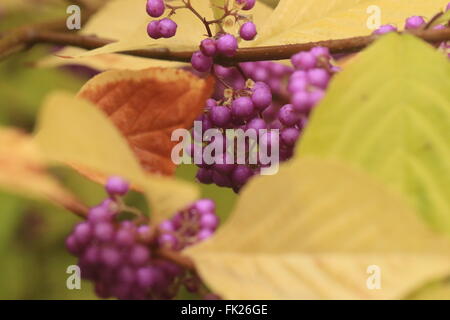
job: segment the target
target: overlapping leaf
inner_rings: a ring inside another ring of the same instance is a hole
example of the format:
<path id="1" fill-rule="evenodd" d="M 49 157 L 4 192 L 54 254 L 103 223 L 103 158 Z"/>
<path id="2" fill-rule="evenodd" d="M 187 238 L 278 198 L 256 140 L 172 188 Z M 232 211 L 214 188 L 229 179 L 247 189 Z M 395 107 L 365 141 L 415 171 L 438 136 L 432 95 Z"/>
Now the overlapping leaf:
<path id="1" fill-rule="evenodd" d="M 190 202 L 194 201 L 198 196 L 198 191 L 192 184 L 154 174 L 145 173 L 125 139 L 103 112 L 89 102 L 66 93 L 53 93 L 45 102 L 39 118 L 38 127 L 35 139 L 47 157 L 52 160 L 88 169 L 101 174 L 95 176 L 103 181 L 106 175 L 119 175 L 127 179 L 140 189 L 144 191 L 152 207 L 154 216 L 157 220 L 173 214 L 176 210 Z"/>
<path id="2" fill-rule="evenodd" d="M 195 261 L 201 275 L 212 289 L 226 299 L 401 299 L 427 282 L 450 275 L 450 239 L 433 234 L 417 215 L 404 201 L 366 174 L 334 161 L 311 158 L 303 158 L 282 166 L 279 173 L 274 176 L 262 176 L 254 179 L 244 190 L 233 213 L 212 239 L 185 252 Z M 370 290 L 367 286 L 367 267 L 375 265 L 381 269 L 381 290 Z"/>
<path id="3" fill-rule="evenodd" d="M 139 71 L 109 71 L 101 74 L 87 82 L 80 92 L 79 96 L 92 102 L 105 112 L 127 140 L 142 166 L 147 171 L 171 176 L 175 170 L 175 165 L 171 159 L 171 152 L 175 142 L 171 142 L 171 133 L 178 128 L 191 128 L 194 120 L 201 112 L 207 99 L 211 96 L 213 88 L 213 79 L 203 80 L 186 71 L 173 69 L 151 68 Z"/>
<path id="4" fill-rule="evenodd" d="M 361 54 L 336 77 L 319 107 L 315 111 L 297 150 L 300 155 L 315 155 L 342 159 L 365 169 L 384 182 L 407 196 L 411 204 L 432 224 L 438 229 L 450 232 L 450 65 L 443 55 L 427 44 L 411 36 L 401 36 L 393 34 L 385 37 Z"/>

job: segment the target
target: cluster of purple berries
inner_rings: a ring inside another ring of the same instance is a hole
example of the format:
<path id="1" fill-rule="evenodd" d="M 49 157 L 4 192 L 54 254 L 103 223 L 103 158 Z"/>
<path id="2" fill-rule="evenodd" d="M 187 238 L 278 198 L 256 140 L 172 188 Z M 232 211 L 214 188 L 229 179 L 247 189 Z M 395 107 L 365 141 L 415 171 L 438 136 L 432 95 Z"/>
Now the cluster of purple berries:
<path id="1" fill-rule="evenodd" d="M 278 141 L 279 153 L 279 161 L 285 161 L 291 158 L 297 141 L 306 124 L 310 112 L 323 97 L 331 78 L 339 69 L 331 64 L 332 58 L 327 48 L 321 47 L 315 47 L 311 51 L 298 53 L 291 58 L 293 68 L 275 62 L 256 62 L 242 63 L 240 66 L 243 73 L 238 72 L 236 68 L 227 68 L 215 65 L 215 74 L 223 79 L 233 93 L 231 98 L 222 95 L 224 84 L 220 84 L 213 99 L 208 100 L 204 112 L 197 120 L 202 122 L 202 132 L 212 128 L 220 129 L 223 134 L 222 141 L 228 141 L 224 130 L 229 129 L 255 130 L 257 134 L 263 129 L 279 129 L 279 138 L 274 138 L 274 131 L 270 131 L 256 144 L 266 144 L 270 148 L 271 142 Z M 197 180 L 205 184 L 215 184 L 222 187 L 229 187 L 238 193 L 251 177 L 259 173 L 264 166 L 258 159 L 257 163 L 250 163 L 249 158 L 251 152 L 250 147 L 246 145 L 246 164 L 232 164 L 236 156 L 236 150 L 223 150 L 223 154 L 218 155 L 221 161 L 211 164 L 201 161 L 197 175 Z M 289 103 L 278 103 L 273 98 L 273 94 L 286 96 Z M 206 143 L 202 141 L 202 148 L 206 147 L 215 140 Z M 257 80 L 253 85 L 247 81 L 247 77 L 253 80 Z M 252 144 L 251 140 L 245 143 Z"/>
<path id="2" fill-rule="evenodd" d="M 164 18 L 160 20 L 154 20 L 150 22 L 147 26 L 147 32 L 150 37 L 154 39 L 164 38 L 168 38 L 172 37 L 176 34 L 177 28 L 177 24 L 172 20 L 168 18 Z M 148 15 L 154 18 L 159 18 L 164 14 L 166 7 L 164 0 L 147 0 L 146 9 Z"/>
<path id="3" fill-rule="evenodd" d="M 139 300 L 144 299 L 173 299 L 182 285 L 192 289 L 194 285 L 198 289 L 201 285 L 201 281 L 176 264 L 157 256 L 156 251 L 162 248 L 168 247 L 176 251 L 210 237 L 218 225 L 218 219 L 215 213 L 214 202 L 206 199 L 200 200 L 193 205 L 187 210 L 176 214 L 174 219 L 162 223 L 159 229 L 151 227 L 147 224 L 139 224 L 132 220 L 124 220 L 120 218 L 122 201 L 121 197 L 128 192 L 128 184 L 119 177 L 111 177 L 106 184 L 106 189 L 110 197 L 97 206 L 90 209 L 87 220 L 76 225 L 73 231 L 66 239 L 66 246 L 70 253 L 79 258 L 78 264 L 83 278 L 94 282 L 97 295 L 102 298 L 115 297 L 119 299 Z M 185 216 L 184 212 L 189 212 L 189 216 Z"/>

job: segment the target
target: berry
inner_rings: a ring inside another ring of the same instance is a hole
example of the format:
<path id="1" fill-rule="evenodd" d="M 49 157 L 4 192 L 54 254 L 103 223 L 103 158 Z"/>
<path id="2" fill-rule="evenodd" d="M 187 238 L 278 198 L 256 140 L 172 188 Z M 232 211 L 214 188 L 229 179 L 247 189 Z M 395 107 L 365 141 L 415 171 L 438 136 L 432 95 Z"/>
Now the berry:
<path id="1" fill-rule="evenodd" d="M 212 57 L 216 54 L 217 51 L 216 42 L 214 39 L 207 38 L 209 39 L 203 39 L 200 45 L 200 49 L 201 51 L 205 56 Z"/>
<path id="2" fill-rule="evenodd" d="M 317 60 L 316 56 L 309 52 L 301 52 L 297 54 L 293 56 L 292 55 L 291 61 L 294 66 L 298 69 L 303 69 L 307 70 L 315 67 L 317 62 Z"/>
<path id="3" fill-rule="evenodd" d="M 292 126 L 299 121 L 299 116 L 296 112 L 292 104 L 287 104 L 280 109 L 279 114 L 279 119 L 281 123 L 289 127 L 290 126 Z"/>
<path id="4" fill-rule="evenodd" d="M 291 103 L 292 103 L 294 109 L 298 112 L 309 112 L 309 111 L 312 107 L 310 96 L 309 92 L 303 91 L 299 91 L 294 94 L 291 99 Z"/>
<path id="5" fill-rule="evenodd" d="M 307 78 L 310 84 L 311 84 L 320 88 L 325 89 L 328 85 L 329 79 L 330 81 L 330 76 L 328 72 L 326 70 L 318 68 L 315 68 L 307 71 Z"/>
<path id="6" fill-rule="evenodd" d="M 240 187 L 246 184 L 249 179 L 253 176 L 253 171 L 248 167 L 243 165 L 239 165 L 233 172 L 232 176 L 232 180 L 235 185 L 239 187 Z"/>
<path id="7" fill-rule="evenodd" d="M 214 125 L 218 127 L 224 127 L 230 122 L 231 118 L 231 112 L 229 108 L 228 107 L 220 106 L 216 106 L 210 109 L 210 117 L 213 124 Z"/>
<path id="8" fill-rule="evenodd" d="M 162 0 L 148 0 L 146 6 L 146 10 L 149 16 L 156 18 L 160 17 L 164 13 L 165 9 L 164 1 Z"/>
<path id="9" fill-rule="evenodd" d="M 238 44 L 236 38 L 230 34 L 225 34 L 220 37 L 217 41 L 217 47 L 218 53 L 219 53 L 225 56 L 230 57 L 234 56 L 237 50 L 238 46 Z"/>
<path id="10" fill-rule="evenodd" d="M 216 209 L 214 201 L 213 201 L 209 199 L 200 199 L 202 200 L 198 200 L 193 206 L 194 209 L 203 214 L 210 213 L 214 213 Z"/>
<path id="11" fill-rule="evenodd" d="M 420 16 L 412 16 L 407 19 L 405 23 L 405 29 L 411 30 L 414 29 L 419 29 L 426 24 L 426 22 L 424 18 Z"/>
<path id="12" fill-rule="evenodd" d="M 197 51 L 192 55 L 191 62 L 193 68 L 199 72 L 208 72 L 211 68 L 213 64 L 213 60 L 211 57 L 204 55 L 201 51 Z"/>
<path id="13" fill-rule="evenodd" d="M 128 192 L 129 188 L 129 184 L 124 180 L 120 177 L 115 176 L 111 177 L 110 177 L 106 183 L 106 190 L 110 196 L 116 196 L 114 195 L 122 196 L 126 194 Z"/>
<path id="14" fill-rule="evenodd" d="M 172 20 L 167 18 L 163 18 L 165 19 L 160 20 L 158 24 L 158 31 L 161 36 L 165 38 L 169 38 L 174 36 L 176 34 L 177 28 L 177 24 Z"/>
<path id="15" fill-rule="evenodd" d="M 239 32 L 241 38 L 248 41 L 252 40 L 256 37 L 257 33 L 256 26 L 253 22 L 245 22 L 241 27 Z"/>
<path id="16" fill-rule="evenodd" d="M 378 28 L 378 29 L 373 32 L 373 34 L 377 35 L 381 35 L 386 34 L 388 33 L 397 31 L 397 28 L 395 26 L 388 24 L 387 25 L 383 25 Z"/>
<path id="17" fill-rule="evenodd" d="M 245 10 L 250 10 L 255 6 L 256 0 L 236 0 L 236 3 L 243 5 L 242 9 Z"/>
<path id="18" fill-rule="evenodd" d="M 272 102 L 272 95 L 270 89 L 263 88 L 259 88 L 259 89 L 254 90 L 251 97 L 254 107 L 260 110 L 263 110 L 269 106 Z"/>
<path id="19" fill-rule="evenodd" d="M 232 104 L 231 110 L 234 117 L 239 118 L 245 119 L 251 116 L 254 110 L 254 106 L 251 98 L 247 97 L 242 97 L 235 99 Z"/>
<path id="20" fill-rule="evenodd" d="M 156 21 L 151 21 L 147 26 L 147 33 L 149 36 L 150 37 L 154 39 L 158 39 L 162 37 L 159 30 L 159 21 L 155 20 Z"/>
<path id="21" fill-rule="evenodd" d="M 300 134 L 300 133 L 299 129 L 295 128 L 287 128 L 281 131 L 281 138 L 282 142 L 289 146 L 294 146 L 297 141 Z"/>

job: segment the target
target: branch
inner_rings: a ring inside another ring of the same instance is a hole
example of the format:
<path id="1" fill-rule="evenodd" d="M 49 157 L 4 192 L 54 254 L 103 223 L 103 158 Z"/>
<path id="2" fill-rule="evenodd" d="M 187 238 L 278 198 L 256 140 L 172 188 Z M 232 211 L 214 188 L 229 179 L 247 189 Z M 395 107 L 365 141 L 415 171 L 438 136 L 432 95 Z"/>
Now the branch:
<path id="1" fill-rule="evenodd" d="M 159 249 L 156 251 L 156 255 L 167 260 L 172 262 L 192 272 L 196 273 L 196 268 L 194 262 L 188 257 L 178 252 L 170 250 L 164 249 Z"/>
<path id="2" fill-rule="evenodd" d="M 217 57 L 215 62 L 224 65 L 233 65 L 240 62 L 289 59 L 293 55 L 301 51 L 307 51 L 316 46 L 323 46 L 329 48 L 331 53 L 336 54 L 357 52 L 363 49 L 380 37 L 375 35 L 370 36 L 356 37 L 344 39 L 275 46 L 269 46 L 238 49 L 236 55 L 232 57 Z M 83 35 L 51 31 L 40 29 L 31 30 L 28 28 L 13 33 L 21 37 L 11 36 L 0 39 L 0 59 L 5 57 L 14 51 L 16 52 L 28 47 L 39 43 L 57 45 L 72 46 L 89 50 L 95 49 L 114 42 L 115 40 Z M 133 56 L 155 59 L 184 62 L 189 62 L 193 53 L 194 52 L 188 51 L 177 52 L 164 48 L 146 49 L 120 52 L 120 53 Z M 430 43 L 434 44 L 450 40 L 450 28 L 439 30 L 420 30 L 412 32 L 408 32 Z"/>

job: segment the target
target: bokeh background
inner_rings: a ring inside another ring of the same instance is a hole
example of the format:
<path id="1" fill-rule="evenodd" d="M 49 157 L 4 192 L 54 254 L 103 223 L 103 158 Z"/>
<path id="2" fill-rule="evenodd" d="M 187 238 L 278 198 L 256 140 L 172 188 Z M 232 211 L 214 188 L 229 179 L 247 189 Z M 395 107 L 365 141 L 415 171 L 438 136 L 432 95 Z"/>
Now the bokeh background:
<path id="1" fill-rule="evenodd" d="M 77 262 L 65 249 L 64 242 L 72 227 L 79 219 L 69 212 L 46 203 L 28 200 L 0 190 L 0 299 L 96 299 L 90 283 L 83 281 L 81 290 L 70 290 L 66 289 L 67 267 Z M 36 61 L 55 52 L 58 48 L 40 45 L 26 52 L 18 54 L 0 62 L 0 125 L 18 127 L 28 132 L 33 132 L 37 113 L 44 98 L 50 91 L 60 89 L 76 92 L 93 74 L 92 70 L 74 67 L 66 67 L 49 69 L 35 67 Z M 72 2 L 63 0 L 0 0 L 0 36 L 11 29 L 21 25 L 63 17 L 67 17 L 66 8 Z M 95 205 L 107 196 L 102 187 L 87 180 L 68 168 L 53 168 L 54 172 L 61 181 L 87 204 Z M 217 202 L 218 212 L 224 221 L 232 208 L 236 197 L 232 191 L 210 186 L 202 186 L 203 197 L 213 198 Z M 194 181 L 195 168 L 191 166 L 183 166 L 178 169 L 177 176 Z M 132 194 L 126 199 L 129 204 L 145 209 L 146 203 L 139 194 Z M 185 293 L 181 293 L 180 298 L 188 297 Z"/>

